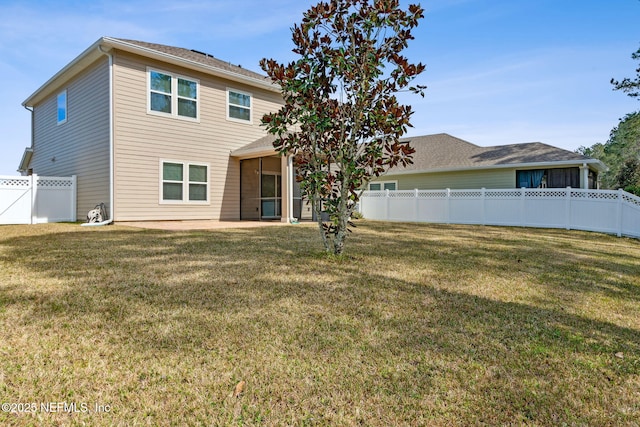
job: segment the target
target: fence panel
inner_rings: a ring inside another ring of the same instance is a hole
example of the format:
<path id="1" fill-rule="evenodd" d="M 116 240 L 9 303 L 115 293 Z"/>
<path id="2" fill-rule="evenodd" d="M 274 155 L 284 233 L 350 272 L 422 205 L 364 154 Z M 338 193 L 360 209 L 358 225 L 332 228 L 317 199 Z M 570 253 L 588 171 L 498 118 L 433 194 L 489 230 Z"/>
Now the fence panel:
<path id="1" fill-rule="evenodd" d="M 33 175 L 20 177 L 0 176 L 0 224 L 27 224 L 53 222 L 76 221 L 76 195 L 77 181 L 76 176 L 68 177 L 42 177 Z"/>
<path id="2" fill-rule="evenodd" d="M 624 191 L 571 189 L 526 189 L 437 190 L 388 191 L 367 191 L 363 193 L 360 204 L 362 215 L 366 218 L 379 220 L 468 224 L 476 224 L 576 229 L 608 233 L 633 237 L 640 237 L 640 198 Z"/>
<path id="3" fill-rule="evenodd" d="M 31 224 L 32 192 L 32 181 L 31 177 L 22 177 L 0 176 L 0 224 Z"/>
<path id="4" fill-rule="evenodd" d="M 485 220 L 483 224 L 490 225 L 501 225 L 512 226 L 521 225 L 522 219 L 520 216 L 520 206 L 522 202 L 522 194 L 520 190 L 485 190 L 484 215 Z M 492 200 L 487 204 L 486 199 Z"/>
<path id="5" fill-rule="evenodd" d="M 36 192 L 33 223 L 61 222 L 68 221 L 76 222 L 76 176 L 69 177 L 37 177 L 35 190 Z"/>

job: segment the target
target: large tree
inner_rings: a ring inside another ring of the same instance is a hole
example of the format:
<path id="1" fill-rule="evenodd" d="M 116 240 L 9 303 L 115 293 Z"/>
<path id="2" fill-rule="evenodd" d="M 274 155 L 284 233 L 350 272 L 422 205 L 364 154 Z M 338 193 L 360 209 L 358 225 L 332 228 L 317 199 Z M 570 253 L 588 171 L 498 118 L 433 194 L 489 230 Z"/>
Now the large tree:
<path id="1" fill-rule="evenodd" d="M 260 66 L 282 90 L 284 105 L 279 111 L 263 116 L 263 123 L 269 132 L 277 136 L 274 147 L 282 154 L 295 156 L 296 173 L 302 192 L 312 203 L 325 251 L 341 254 L 351 224 L 349 220 L 364 188 L 371 179 L 398 165 L 411 164 L 412 147 L 399 141 L 410 125 L 411 106 L 399 104 L 396 94 L 401 91 L 409 91 L 423 95 L 424 86 L 410 86 L 411 82 L 426 68 L 421 63 L 413 64 L 401 54 L 413 37 L 411 33 L 423 16 L 423 9 L 418 5 L 409 5 L 407 10 L 400 9 L 399 0 L 334 0 L 319 3 L 304 13 L 302 22 L 291 29 L 297 60 L 288 64 L 281 64 L 272 59 L 263 59 Z"/>
<path id="2" fill-rule="evenodd" d="M 640 66 L 636 70 L 637 75 L 635 79 L 628 78 L 624 78 L 621 82 L 611 78 L 611 82 L 614 86 L 614 90 L 620 90 L 628 95 L 628 96 L 633 97 L 640 99 Z M 640 48 L 631 55 L 632 59 L 640 61 Z"/>
<path id="3" fill-rule="evenodd" d="M 590 147 L 579 147 L 578 152 L 600 160 L 608 166 L 609 170 L 602 175 L 602 187 L 611 189 L 626 188 L 637 194 L 637 188 L 640 188 L 640 182 L 633 182 L 633 176 L 640 176 L 640 170 L 636 173 L 633 169 L 639 165 L 640 155 L 640 112 L 634 112 L 626 115 L 610 133 L 609 139 L 605 144 L 597 143 Z"/>

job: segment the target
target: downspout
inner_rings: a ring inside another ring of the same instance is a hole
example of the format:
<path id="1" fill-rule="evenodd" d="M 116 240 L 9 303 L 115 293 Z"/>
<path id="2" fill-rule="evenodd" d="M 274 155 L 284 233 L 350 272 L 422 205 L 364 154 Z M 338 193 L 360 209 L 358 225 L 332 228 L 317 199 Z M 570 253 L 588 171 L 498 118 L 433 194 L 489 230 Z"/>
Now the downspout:
<path id="1" fill-rule="evenodd" d="M 289 207 L 288 210 L 288 216 L 287 223 L 298 222 L 301 218 L 294 218 L 294 194 L 293 187 L 294 183 L 293 176 L 293 155 L 289 155 L 287 159 L 287 193 L 288 198 L 287 202 Z"/>
<path id="2" fill-rule="evenodd" d="M 107 56 L 109 61 L 109 185 L 110 189 L 109 200 L 109 219 L 105 223 L 112 223 L 114 219 L 114 141 L 113 98 L 113 55 L 108 51 L 103 50 L 102 45 L 98 44 L 98 50 Z"/>
<path id="3" fill-rule="evenodd" d="M 31 113 L 31 138 L 30 146 L 33 151 L 34 147 L 34 143 L 35 139 L 34 132 L 35 128 L 34 117 L 34 110 L 33 108 L 29 108 L 27 105 L 23 105 L 24 108 Z M 28 169 L 27 167 L 27 171 L 25 171 L 28 175 Z"/>

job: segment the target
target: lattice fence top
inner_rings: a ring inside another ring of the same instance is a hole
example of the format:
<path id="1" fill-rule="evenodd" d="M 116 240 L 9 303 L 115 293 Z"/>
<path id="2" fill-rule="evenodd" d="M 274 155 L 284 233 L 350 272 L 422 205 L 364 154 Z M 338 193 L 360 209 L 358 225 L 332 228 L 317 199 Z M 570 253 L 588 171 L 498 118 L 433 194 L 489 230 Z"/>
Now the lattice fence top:
<path id="1" fill-rule="evenodd" d="M 444 199 L 448 198 L 457 199 L 479 199 L 483 198 L 490 199 L 512 199 L 524 197 L 526 199 L 564 199 L 568 197 L 572 199 L 614 201 L 622 196 L 622 200 L 634 206 L 640 207 L 640 198 L 629 193 L 612 190 L 593 190 L 566 188 L 527 189 L 502 189 L 458 190 L 391 190 L 365 191 L 362 197 L 376 198 L 411 199 L 416 197 L 420 199 Z"/>
<path id="2" fill-rule="evenodd" d="M 637 197 L 628 193 L 623 193 L 623 201 L 638 207 L 640 208 L 640 197 Z"/>
<path id="3" fill-rule="evenodd" d="M 46 188 L 55 187 L 72 187 L 74 182 L 70 179 L 62 178 L 39 178 L 37 182 L 38 187 Z"/>
<path id="4" fill-rule="evenodd" d="M 571 198 L 579 198 L 595 200 L 617 200 L 619 196 L 618 192 L 608 191 L 602 191 L 596 192 L 588 191 L 571 191 Z"/>
<path id="5" fill-rule="evenodd" d="M 476 190 L 455 190 L 450 192 L 450 197 L 453 198 L 469 198 L 482 197 L 482 191 Z"/>
<path id="6" fill-rule="evenodd" d="M 415 192 L 413 191 L 390 191 L 389 193 L 389 197 L 398 198 L 414 198 L 415 196 Z"/>
<path id="7" fill-rule="evenodd" d="M 4 187 L 13 188 L 28 188 L 30 185 L 30 178 L 26 177 L 23 178 L 17 177 L 13 178 L 0 178 L 0 186 Z"/>
<path id="8" fill-rule="evenodd" d="M 6 176 L 0 176 L 0 186 L 4 188 L 30 188 L 32 180 L 36 181 L 39 188 L 68 188 L 73 187 L 74 183 L 73 178 L 63 177 L 41 177 L 33 175 L 35 176 L 14 177 Z"/>
<path id="9" fill-rule="evenodd" d="M 378 198 L 384 198 L 386 197 L 386 193 L 384 190 L 378 191 L 374 191 L 368 190 L 370 191 L 365 191 L 362 195 L 363 197 Z"/>
<path id="10" fill-rule="evenodd" d="M 433 199 L 438 198 L 446 198 L 447 194 L 446 190 L 427 190 L 425 191 L 418 191 L 418 197 L 421 198 Z"/>
<path id="11" fill-rule="evenodd" d="M 485 193 L 485 197 L 490 198 L 501 198 L 510 197 L 512 198 L 521 196 L 521 191 L 519 190 L 486 190 Z"/>
<path id="12" fill-rule="evenodd" d="M 530 198 L 535 198 L 539 199 L 544 198 L 565 198 L 567 194 L 566 190 L 556 189 L 544 189 L 540 190 L 537 189 L 533 190 L 524 190 L 525 197 Z"/>

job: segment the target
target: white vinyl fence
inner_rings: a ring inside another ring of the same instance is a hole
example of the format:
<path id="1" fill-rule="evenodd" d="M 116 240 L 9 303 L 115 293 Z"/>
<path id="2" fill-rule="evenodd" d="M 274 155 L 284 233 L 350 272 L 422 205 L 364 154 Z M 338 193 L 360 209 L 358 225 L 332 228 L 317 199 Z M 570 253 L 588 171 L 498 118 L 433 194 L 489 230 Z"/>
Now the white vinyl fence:
<path id="1" fill-rule="evenodd" d="M 640 198 L 621 190 L 589 190 L 568 188 L 564 189 L 522 189 L 437 190 L 365 191 L 360 200 L 360 213 L 367 219 L 391 221 L 494 225 L 576 229 L 600 232 L 633 237 L 640 237 Z"/>
<path id="2" fill-rule="evenodd" d="M 29 224 L 53 222 L 76 221 L 76 196 L 77 180 L 75 175 L 71 177 L 44 177 L 33 175 L 31 176 L 0 176 L 0 224 Z"/>

